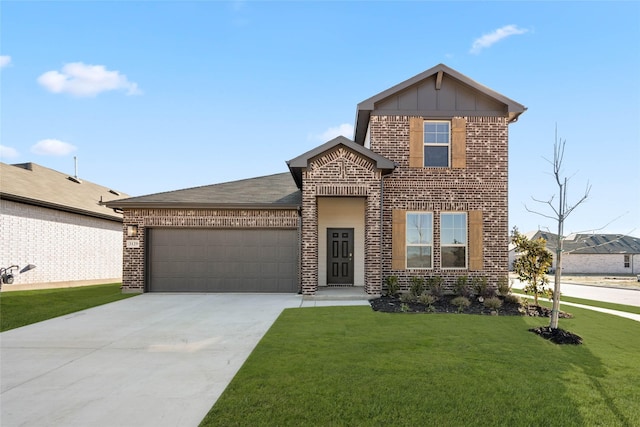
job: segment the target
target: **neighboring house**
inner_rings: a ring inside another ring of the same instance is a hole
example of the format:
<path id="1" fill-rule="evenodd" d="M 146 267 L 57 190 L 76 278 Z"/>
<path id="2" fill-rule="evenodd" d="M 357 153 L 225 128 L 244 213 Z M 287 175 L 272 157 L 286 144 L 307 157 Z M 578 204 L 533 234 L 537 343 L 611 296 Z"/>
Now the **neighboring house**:
<path id="1" fill-rule="evenodd" d="M 358 286 L 371 295 L 381 292 L 385 278 L 395 274 L 406 289 L 412 276 L 441 276 L 450 287 L 459 276 L 485 276 L 492 284 L 508 274 L 508 127 L 526 108 L 444 65 L 440 64 L 357 105 L 354 141 L 341 136 L 288 161 L 289 173 L 114 201 L 107 206 L 123 209 L 125 226 L 123 286 L 125 291 L 298 292 L 311 295 L 323 286 Z"/>
<path id="2" fill-rule="evenodd" d="M 640 238 L 618 234 L 597 234 L 573 234 L 567 237 L 563 241 L 562 272 L 569 274 L 604 274 L 635 275 L 640 273 Z M 529 238 L 537 239 L 541 237 L 547 241 L 547 247 L 553 254 L 553 269 L 556 268 L 557 235 L 552 233 L 538 231 L 524 234 Z M 517 255 L 510 245 L 509 258 L 511 267 Z"/>
<path id="3" fill-rule="evenodd" d="M 0 250 L 0 268 L 18 264 L 13 285 L 2 285 L 2 291 L 12 290 L 75 286 L 100 283 L 120 282 L 122 275 L 122 215 L 100 203 L 127 196 L 126 194 L 79 179 L 33 163 L 11 165 L 0 162 L 0 228 L 2 244 Z M 18 273 L 31 263 L 37 267 L 23 274 Z"/>

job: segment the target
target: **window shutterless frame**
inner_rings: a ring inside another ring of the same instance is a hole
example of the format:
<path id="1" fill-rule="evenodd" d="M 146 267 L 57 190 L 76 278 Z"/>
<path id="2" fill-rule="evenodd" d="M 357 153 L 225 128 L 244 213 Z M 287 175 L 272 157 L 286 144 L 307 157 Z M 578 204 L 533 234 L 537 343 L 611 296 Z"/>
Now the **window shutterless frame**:
<path id="1" fill-rule="evenodd" d="M 451 167 L 451 121 L 445 121 L 425 120 L 423 123 L 423 138 L 424 148 L 423 157 L 424 167 Z"/>
<path id="2" fill-rule="evenodd" d="M 406 235 L 406 251 L 405 255 L 406 261 L 406 269 L 433 269 L 433 212 L 416 212 L 408 211 L 406 215 L 405 229 Z"/>
<path id="3" fill-rule="evenodd" d="M 442 212 L 440 215 L 440 235 L 441 269 L 468 269 L 468 239 L 467 212 Z"/>

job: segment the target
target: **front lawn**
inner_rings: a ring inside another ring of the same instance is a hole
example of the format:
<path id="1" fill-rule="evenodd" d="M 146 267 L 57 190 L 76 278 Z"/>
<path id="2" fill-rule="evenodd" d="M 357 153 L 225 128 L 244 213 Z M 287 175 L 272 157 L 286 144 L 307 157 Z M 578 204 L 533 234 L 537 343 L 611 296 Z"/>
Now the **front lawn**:
<path id="1" fill-rule="evenodd" d="M 130 297 L 137 294 L 123 294 L 120 289 L 120 283 L 102 285 L 68 288 L 49 289 L 45 290 L 17 291 L 5 292 L 0 293 L 0 331 L 4 331 L 60 316 Z"/>
<path id="2" fill-rule="evenodd" d="M 560 327 L 582 336 L 584 344 L 559 346 L 529 332 L 528 328 L 549 324 L 546 318 L 452 314 L 394 314 L 374 312 L 368 307 L 324 307 L 285 310 L 259 344 L 202 423 L 203 426 L 370 426 L 410 426 L 427 425 L 450 426 L 520 426 L 524 425 L 569 426 L 597 425 L 618 426 L 640 426 L 640 324 L 631 320 L 573 307 L 564 307 L 576 317 L 560 320 Z"/>

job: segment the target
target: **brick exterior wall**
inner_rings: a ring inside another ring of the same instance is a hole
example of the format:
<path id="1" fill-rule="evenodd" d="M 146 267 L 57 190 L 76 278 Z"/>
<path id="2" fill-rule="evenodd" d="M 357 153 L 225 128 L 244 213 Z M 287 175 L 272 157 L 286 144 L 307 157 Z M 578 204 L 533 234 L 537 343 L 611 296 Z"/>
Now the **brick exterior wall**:
<path id="1" fill-rule="evenodd" d="M 442 168 L 409 168 L 409 116 L 380 116 L 372 115 L 370 123 L 370 149 L 399 165 L 392 175 L 384 178 L 384 193 L 382 279 L 392 275 L 398 276 L 401 286 L 408 290 L 410 277 L 417 274 L 424 277 L 441 276 L 450 288 L 459 276 L 484 276 L 494 285 L 498 279 L 508 274 L 508 124 L 505 117 L 466 117 L 466 169 Z M 459 211 L 467 212 L 480 209 L 483 213 L 483 269 L 479 271 L 441 269 L 439 244 L 440 238 L 440 212 Z M 393 270 L 391 257 L 392 231 L 392 209 L 400 209 L 433 212 L 433 237 L 434 259 L 433 270 Z M 379 292 L 381 288 L 381 280 L 370 283 L 370 289 Z M 370 265 L 370 269 L 380 271 L 377 265 Z"/>
<path id="2" fill-rule="evenodd" d="M 251 229 L 278 228 L 299 228 L 299 216 L 297 210 L 293 209 L 280 210 L 258 209 L 239 210 L 235 209 L 125 209 L 123 225 L 120 231 L 120 245 L 123 249 L 123 264 L 122 276 L 124 292 L 140 293 L 145 291 L 145 278 L 146 272 L 145 257 L 146 231 L 150 228 L 228 228 Z M 127 225 L 137 225 L 137 237 L 127 237 Z"/>
<path id="3" fill-rule="evenodd" d="M 337 146 L 310 161 L 302 176 L 303 185 L 302 194 L 302 227 L 301 270 L 302 289 L 304 294 L 314 294 L 318 287 L 318 218 L 317 197 L 327 196 L 336 197 L 366 197 L 365 218 L 365 292 L 375 293 L 375 284 L 380 282 L 381 273 L 380 234 L 380 185 L 381 173 L 372 161 L 343 146 Z"/>
<path id="4" fill-rule="evenodd" d="M 2 290 L 34 288 L 75 286 L 87 284 L 120 282 L 122 273 L 122 223 L 5 200 L 0 200 L 0 233 L 2 240 L 0 251 L 0 264 L 3 268 L 16 263 L 22 269 L 28 264 L 35 264 L 36 268 L 23 274 L 16 274 L 14 284 L 3 286 Z"/>

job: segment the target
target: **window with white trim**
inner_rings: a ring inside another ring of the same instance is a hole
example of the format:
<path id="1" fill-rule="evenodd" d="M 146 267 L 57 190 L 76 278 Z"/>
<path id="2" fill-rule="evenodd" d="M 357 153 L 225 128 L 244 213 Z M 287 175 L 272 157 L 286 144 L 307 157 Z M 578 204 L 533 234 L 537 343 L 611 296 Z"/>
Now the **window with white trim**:
<path id="1" fill-rule="evenodd" d="M 440 220 L 441 265 L 443 269 L 467 269 L 467 213 L 441 213 Z"/>
<path id="2" fill-rule="evenodd" d="M 630 255 L 624 255 L 624 268 L 630 268 Z"/>
<path id="3" fill-rule="evenodd" d="M 425 121 L 423 125 L 424 153 L 424 167 L 449 167 L 451 154 L 451 123 L 448 121 Z"/>
<path id="4" fill-rule="evenodd" d="M 430 269 L 433 265 L 433 214 L 424 212 L 407 212 L 406 217 L 406 265 L 407 269 Z"/>

